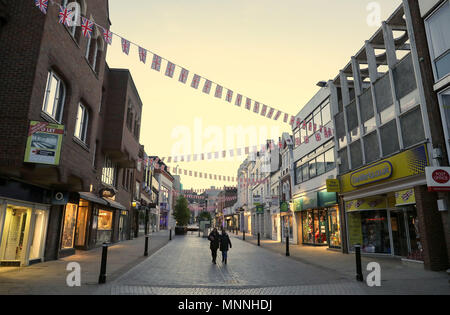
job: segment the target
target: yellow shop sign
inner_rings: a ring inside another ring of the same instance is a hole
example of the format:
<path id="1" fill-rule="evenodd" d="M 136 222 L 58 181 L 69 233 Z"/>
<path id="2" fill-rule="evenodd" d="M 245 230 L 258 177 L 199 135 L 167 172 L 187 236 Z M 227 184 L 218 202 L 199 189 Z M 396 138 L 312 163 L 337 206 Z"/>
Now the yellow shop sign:
<path id="1" fill-rule="evenodd" d="M 348 201 L 345 203 L 345 207 L 347 212 L 357 211 L 368 210 L 373 210 L 386 209 L 387 205 L 387 200 L 385 197 L 379 196 L 373 196 L 375 197 L 370 197 L 364 198 Z"/>
<path id="2" fill-rule="evenodd" d="M 425 144 L 403 152 L 359 170 L 344 175 L 340 177 L 341 193 L 345 193 L 357 190 L 363 187 L 370 187 L 370 186 L 416 175 L 421 175 L 425 176 L 425 169 L 429 164 L 427 151 Z"/>
<path id="3" fill-rule="evenodd" d="M 353 187 L 357 187 L 376 182 L 386 179 L 390 178 L 392 175 L 393 169 L 392 165 L 389 161 L 385 161 L 375 165 L 358 171 L 351 174 L 350 180 Z"/>
<path id="4" fill-rule="evenodd" d="M 326 180 L 327 192 L 340 192 L 340 184 L 338 179 L 328 179 Z"/>
<path id="5" fill-rule="evenodd" d="M 414 188 L 412 188 L 410 189 L 404 190 L 396 192 L 395 194 L 396 206 L 400 206 L 414 204 L 416 203 Z"/>

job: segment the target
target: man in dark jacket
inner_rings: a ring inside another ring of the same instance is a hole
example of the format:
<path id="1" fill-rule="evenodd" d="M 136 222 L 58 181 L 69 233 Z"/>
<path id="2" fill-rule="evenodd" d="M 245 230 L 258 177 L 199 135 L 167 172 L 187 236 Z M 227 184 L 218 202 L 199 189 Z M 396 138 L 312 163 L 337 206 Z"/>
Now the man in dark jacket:
<path id="1" fill-rule="evenodd" d="M 217 252 L 218 248 L 219 250 L 220 240 L 220 236 L 217 230 L 217 228 L 214 228 L 212 232 L 209 234 L 208 239 L 210 242 L 210 247 L 212 258 L 212 263 L 216 264 Z"/>
<path id="2" fill-rule="evenodd" d="M 222 262 L 226 264 L 227 264 L 227 253 L 230 248 L 232 248 L 232 245 L 229 237 L 225 230 L 223 230 L 220 239 L 220 250 L 222 253 Z"/>

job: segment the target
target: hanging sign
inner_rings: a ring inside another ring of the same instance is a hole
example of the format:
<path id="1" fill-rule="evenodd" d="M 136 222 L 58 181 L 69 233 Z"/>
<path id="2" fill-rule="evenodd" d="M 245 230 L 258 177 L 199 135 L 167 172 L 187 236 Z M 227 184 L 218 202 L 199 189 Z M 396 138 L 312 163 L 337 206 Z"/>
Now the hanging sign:
<path id="1" fill-rule="evenodd" d="M 51 124 L 46 122 L 31 121 L 30 123 L 27 143 L 25 153 L 25 157 L 24 162 L 29 163 L 53 165 L 59 165 L 62 141 L 64 134 L 64 125 Z"/>
<path id="2" fill-rule="evenodd" d="M 450 167 L 427 167 L 425 169 L 428 188 L 428 191 L 432 192 L 441 191 L 450 191 Z"/>

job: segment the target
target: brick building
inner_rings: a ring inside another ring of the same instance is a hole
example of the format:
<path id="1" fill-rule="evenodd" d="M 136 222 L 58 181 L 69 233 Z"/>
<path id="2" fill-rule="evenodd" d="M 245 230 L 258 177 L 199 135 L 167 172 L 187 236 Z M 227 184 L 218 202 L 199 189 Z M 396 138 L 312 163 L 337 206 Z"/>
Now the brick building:
<path id="1" fill-rule="evenodd" d="M 107 46 L 99 29 L 95 28 L 90 38 L 82 36 L 80 26 L 68 27 L 58 23 L 58 7 L 50 4 L 46 15 L 37 9 L 33 1 L 19 0 L 15 1 L 0 1 L 0 100 L 1 119 L 0 128 L 0 257 L 0 263 L 6 265 L 25 265 L 46 260 L 57 259 L 74 253 L 76 249 L 89 249 L 100 245 L 104 242 L 117 242 L 131 237 L 133 214 L 131 204 L 137 188 L 135 173 L 138 159 L 140 123 L 142 104 L 128 70 L 108 69 L 105 60 Z M 82 15 L 107 28 L 110 24 L 107 0 L 94 1 L 79 1 Z M 68 0 L 62 0 L 64 6 Z"/>

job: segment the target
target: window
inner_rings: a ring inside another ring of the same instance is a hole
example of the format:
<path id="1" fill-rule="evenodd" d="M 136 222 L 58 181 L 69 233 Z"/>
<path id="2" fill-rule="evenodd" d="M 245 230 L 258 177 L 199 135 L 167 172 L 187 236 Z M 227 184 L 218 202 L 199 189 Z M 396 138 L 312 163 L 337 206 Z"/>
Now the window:
<path id="1" fill-rule="evenodd" d="M 69 32 L 76 40 L 79 44 L 79 41 L 81 37 L 81 27 L 76 27 L 78 26 L 74 25 L 70 27 L 68 27 Z M 74 2 L 72 1 L 67 0 L 63 0 L 62 2 L 62 6 L 65 7 L 70 3 Z M 80 1 L 73 1 L 79 4 L 78 5 L 80 6 L 80 15 L 83 11 L 83 8 Z M 79 20 L 78 22 L 80 22 Z"/>
<path id="2" fill-rule="evenodd" d="M 86 143 L 87 136 L 88 116 L 88 111 L 86 107 L 82 104 L 80 103 L 78 107 L 77 117 L 76 121 L 75 130 L 75 137 L 82 141 L 84 143 Z"/>
<path id="3" fill-rule="evenodd" d="M 323 106 L 322 104 L 322 125 L 324 126 L 328 124 L 331 120 L 331 117 L 330 104 L 328 100 Z"/>
<path id="4" fill-rule="evenodd" d="M 62 119 L 62 114 L 65 100 L 66 92 L 65 85 L 61 79 L 52 71 L 49 71 L 48 75 L 47 82 L 42 111 L 54 119 L 60 124 Z"/>
<path id="5" fill-rule="evenodd" d="M 127 122 L 126 120 L 127 128 L 130 130 L 128 131 L 132 131 L 133 118 L 132 105 L 130 101 L 127 111 Z"/>
<path id="6" fill-rule="evenodd" d="M 315 159 L 311 161 L 310 160 L 309 166 L 309 170 L 310 178 L 312 178 L 316 176 L 317 175 L 316 168 L 316 161 Z"/>
<path id="7" fill-rule="evenodd" d="M 325 155 L 323 154 L 318 157 L 317 156 L 316 162 L 317 176 L 319 176 L 325 173 L 326 171 L 326 165 L 324 161 L 325 161 Z"/>
<path id="8" fill-rule="evenodd" d="M 103 183 L 108 185 L 114 187 L 116 186 L 116 182 L 117 164 L 112 162 L 112 160 L 107 156 L 105 156 L 105 159 L 104 164 L 102 170 L 102 181 Z"/>
<path id="9" fill-rule="evenodd" d="M 99 210 L 98 215 L 98 230 L 104 231 L 105 230 L 112 230 L 112 226 L 113 212 L 103 210 Z"/>
<path id="10" fill-rule="evenodd" d="M 450 73 L 450 32 L 448 31 L 450 28 L 450 2 L 446 1 L 441 7 L 426 20 L 426 25 L 427 29 L 432 60 L 434 64 L 436 80 L 438 80 Z"/>
<path id="11" fill-rule="evenodd" d="M 332 149 L 328 151 L 324 154 L 326 168 L 326 172 L 327 172 L 335 168 L 335 162 L 334 153 L 334 149 Z"/>

